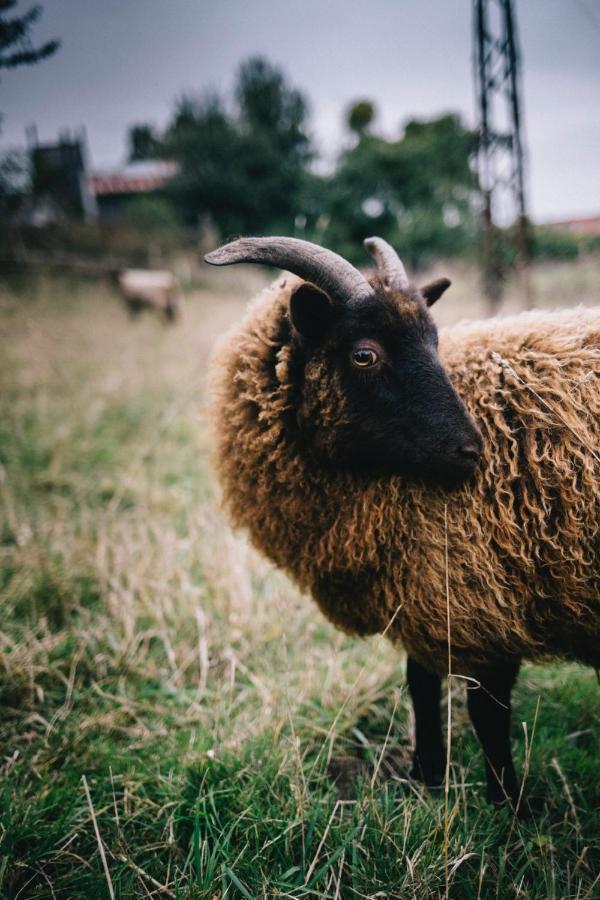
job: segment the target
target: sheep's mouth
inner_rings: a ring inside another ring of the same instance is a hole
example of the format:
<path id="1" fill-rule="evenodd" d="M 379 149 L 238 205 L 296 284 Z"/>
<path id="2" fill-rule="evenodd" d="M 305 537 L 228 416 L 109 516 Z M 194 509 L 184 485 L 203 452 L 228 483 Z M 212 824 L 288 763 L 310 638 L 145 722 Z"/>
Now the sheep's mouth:
<path id="1" fill-rule="evenodd" d="M 418 478 L 429 485 L 450 489 L 457 489 L 473 480 L 481 464 L 481 449 L 474 446 L 471 454 L 463 456 L 455 454 L 434 454 L 428 457 L 424 457 L 420 460 Z"/>
<path id="2" fill-rule="evenodd" d="M 480 465 L 480 460 L 469 461 L 459 464 L 455 463 L 447 464 L 438 468 L 432 467 L 431 473 L 433 481 L 440 486 L 447 489 L 459 489 L 473 480 Z"/>
<path id="3" fill-rule="evenodd" d="M 440 457 L 435 458 L 423 456 L 410 458 L 384 454 L 380 456 L 373 454 L 348 459 L 342 464 L 342 468 L 376 478 L 400 477 L 412 482 L 421 484 L 428 488 L 440 488 L 446 490 L 457 490 L 473 480 L 480 465 L 480 460 L 466 460 L 460 463 Z M 326 462 L 334 469 L 340 469 L 340 460 L 333 461 L 330 457 Z"/>
<path id="4" fill-rule="evenodd" d="M 475 422 L 470 422 L 468 427 L 452 429 L 441 440 L 431 443 L 422 440 L 415 434 L 411 443 L 414 463 L 412 474 L 416 474 L 419 479 L 429 485 L 451 488 L 459 488 L 473 479 L 481 463 L 484 446 L 483 437 Z"/>
<path id="5" fill-rule="evenodd" d="M 398 440 L 360 441 L 355 440 L 334 447 L 320 448 L 315 455 L 320 464 L 333 471 L 338 470 L 354 471 L 364 476 L 375 478 L 399 477 L 434 488 L 452 489 L 461 487 L 473 478 L 480 464 L 482 442 L 478 431 L 465 434 L 461 443 L 470 445 L 471 456 L 456 451 L 461 439 L 454 440 L 455 452 L 450 452 L 443 447 L 430 446 L 417 435 L 407 434 L 405 429 Z"/>
<path id="6" fill-rule="evenodd" d="M 481 442 L 475 440 L 472 454 L 463 456 L 456 453 L 450 453 L 428 449 L 416 442 L 411 447 L 409 452 L 402 453 L 394 459 L 390 455 L 382 467 L 387 473 L 398 475 L 414 482 L 419 482 L 430 488 L 458 489 L 472 480 L 481 464 Z"/>

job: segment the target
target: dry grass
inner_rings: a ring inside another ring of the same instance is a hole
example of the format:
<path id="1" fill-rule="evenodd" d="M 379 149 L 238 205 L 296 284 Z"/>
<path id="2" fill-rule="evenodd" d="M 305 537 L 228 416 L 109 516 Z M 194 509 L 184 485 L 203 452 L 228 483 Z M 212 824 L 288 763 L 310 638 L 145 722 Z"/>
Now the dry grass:
<path id="1" fill-rule="evenodd" d="M 98 285 L 60 281 L 6 286 L 0 295 L 2 405 L 0 419 L 0 538 L 3 633 L 0 641 L 1 765 L 3 776 L 3 810 L 0 837 L 0 891 L 10 897 L 149 896 L 200 897 L 436 897 L 487 897 L 598 897 L 598 782 L 593 757 L 598 694 L 593 675 L 573 666 L 526 670 L 517 695 L 517 716 L 531 728 L 541 696 L 535 741 L 529 748 L 530 789 L 545 796 L 537 822 L 525 826 L 488 810 L 481 800 L 482 761 L 468 727 L 461 687 L 453 688 L 451 785 L 447 803 L 416 792 L 400 780 L 376 777 L 406 759 L 411 727 L 399 654 L 382 639 L 351 641 L 333 630 L 309 602 L 225 526 L 210 468 L 203 408 L 207 359 L 216 335 L 240 315 L 246 296 L 263 282 L 259 272 L 219 273 L 188 297 L 184 321 L 170 329 L 149 316 L 131 324 L 108 290 Z M 538 295 L 548 305 L 592 299 L 600 269 L 586 261 L 575 267 L 544 268 L 535 273 Z M 369 772 L 355 801 L 341 801 L 325 775 L 330 752 L 361 756 Z M 480 308 L 469 270 L 456 270 L 454 299 L 440 303 L 440 319 L 476 314 Z"/>

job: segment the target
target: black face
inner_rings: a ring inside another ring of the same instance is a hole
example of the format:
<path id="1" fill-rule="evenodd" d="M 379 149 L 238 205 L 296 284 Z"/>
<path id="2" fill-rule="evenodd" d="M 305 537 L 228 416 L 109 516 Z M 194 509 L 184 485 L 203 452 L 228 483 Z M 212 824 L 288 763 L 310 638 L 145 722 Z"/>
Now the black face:
<path id="1" fill-rule="evenodd" d="M 289 310 L 306 360 L 302 405 L 297 418 L 318 455 L 332 464 L 382 473 L 392 472 L 443 485 L 462 484 L 473 472 L 480 458 L 482 444 L 480 432 L 451 384 L 437 354 L 437 329 L 426 306 L 440 295 L 449 282 L 442 282 L 411 294 L 389 292 L 376 282 L 373 297 L 356 304 L 334 304 L 316 287 L 305 283 L 293 293 Z"/>

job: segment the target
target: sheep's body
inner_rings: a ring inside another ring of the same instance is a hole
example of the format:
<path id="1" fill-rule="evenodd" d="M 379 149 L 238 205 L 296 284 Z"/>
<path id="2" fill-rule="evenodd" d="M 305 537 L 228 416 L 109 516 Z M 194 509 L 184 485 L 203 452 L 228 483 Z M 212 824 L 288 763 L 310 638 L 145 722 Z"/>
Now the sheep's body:
<path id="1" fill-rule="evenodd" d="M 169 320 L 173 320 L 177 317 L 180 306 L 180 294 L 177 280 L 171 272 L 164 270 L 143 270 L 127 269 L 118 273 L 117 280 L 121 295 L 127 307 L 133 315 L 145 309 L 154 310 L 162 314 Z"/>
<path id="2" fill-rule="evenodd" d="M 318 429 L 344 417 L 343 394 L 320 395 L 320 362 L 317 354 L 300 379 L 287 311 L 294 278 L 278 281 L 254 302 L 242 324 L 221 343 L 215 358 L 217 464 L 226 504 L 236 525 L 247 528 L 253 543 L 315 598 L 323 613 L 339 628 L 354 634 L 385 633 L 430 671 L 447 672 L 448 611 L 453 671 L 467 675 L 506 661 L 558 656 L 600 667 L 600 496 L 598 455 L 600 443 L 600 309 L 579 308 L 555 313 L 539 312 L 455 326 L 440 334 L 440 354 L 454 384 L 484 433 L 484 455 L 474 480 L 453 493 L 413 483 L 400 476 L 376 477 L 321 466 L 297 423 L 319 409 Z"/>

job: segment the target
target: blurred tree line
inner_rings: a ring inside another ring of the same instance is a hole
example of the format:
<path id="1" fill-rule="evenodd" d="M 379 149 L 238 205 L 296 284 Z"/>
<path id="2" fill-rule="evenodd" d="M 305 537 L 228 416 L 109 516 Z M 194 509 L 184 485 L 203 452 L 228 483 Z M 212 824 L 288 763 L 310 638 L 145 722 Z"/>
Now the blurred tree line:
<path id="1" fill-rule="evenodd" d="M 478 255 L 479 190 L 474 161 L 477 136 L 465 126 L 458 115 L 449 113 L 429 120 L 410 119 L 396 137 L 386 137 L 378 130 L 376 110 L 371 100 L 359 98 L 346 109 L 344 146 L 338 156 L 327 165 L 320 157 L 311 129 L 308 99 L 288 81 L 281 69 L 257 56 L 240 66 L 231 98 L 215 92 L 199 96 L 183 95 L 176 103 L 171 120 L 162 132 L 145 122 L 132 125 L 128 133 L 128 156 L 131 161 L 166 159 L 177 161 L 179 171 L 165 189 L 127 199 L 117 230 L 101 222 L 80 222 L 67 215 L 42 229 L 19 218 L 29 207 L 35 210 L 36 186 L 27 152 L 0 152 L 0 257 L 32 249 L 51 253 L 67 245 L 82 255 L 119 254 L 152 264 L 156 256 L 196 245 L 198 231 L 224 241 L 242 234 L 291 234 L 333 248 L 358 265 L 366 262 L 361 241 L 375 233 L 394 245 L 411 268 L 419 268 L 438 258 Z M 0 65 L 17 65 L 43 58 L 56 50 L 56 41 L 33 49 L 28 32 L 39 14 L 39 6 L 17 21 L 3 15 L 15 0 L 0 0 Z M 532 256 L 539 259 L 573 259 L 583 252 L 599 252 L 600 240 L 558 232 L 552 228 L 535 228 L 532 233 Z M 514 264 L 510 229 L 505 229 L 504 268 L 508 272 Z"/>
<path id="2" fill-rule="evenodd" d="M 427 121 L 409 120 L 402 135 L 393 141 L 377 134 L 375 107 L 367 100 L 357 101 L 347 112 L 348 141 L 331 172 L 319 175 L 314 165 L 319 155 L 309 125 L 309 107 L 305 95 L 289 84 L 283 72 L 262 58 L 251 58 L 239 69 L 232 103 L 217 93 L 180 98 L 169 126 L 160 135 L 148 124 L 136 124 L 129 131 L 129 157 L 133 160 L 161 157 L 178 161 L 179 173 L 170 184 L 165 199 L 183 225 L 210 222 L 223 240 L 241 234 L 283 234 L 300 236 L 333 247 L 350 259 L 362 259 L 361 241 L 374 232 L 391 241 L 414 267 L 434 258 L 464 253 L 475 241 L 477 181 L 471 162 L 476 140 L 457 115 L 449 114 Z"/>

